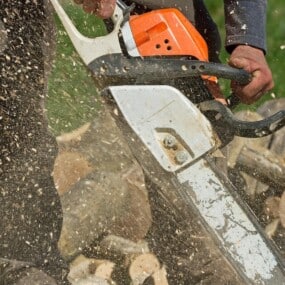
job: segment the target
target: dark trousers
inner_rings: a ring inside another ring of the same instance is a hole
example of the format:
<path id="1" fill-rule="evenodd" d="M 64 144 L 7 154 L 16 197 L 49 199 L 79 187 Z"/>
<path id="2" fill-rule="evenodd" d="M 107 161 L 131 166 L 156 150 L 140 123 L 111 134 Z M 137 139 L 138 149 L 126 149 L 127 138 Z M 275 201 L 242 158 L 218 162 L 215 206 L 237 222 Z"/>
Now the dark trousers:
<path id="1" fill-rule="evenodd" d="M 51 176 L 54 161 L 57 151 L 56 141 L 48 132 L 47 123 L 44 112 L 44 100 L 45 86 L 43 46 L 47 44 L 44 40 L 44 30 L 47 25 L 47 20 L 44 0 L 32 1 L 8 0 L 0 0 L 0 19 L 5 30 L 2 34 L 0 61 L 1 74 L 0 79 L 0 216 L 0 258 L 13 259 L 30 262 L 49 271 L 54 275 L 61 274 L 60 269 L 62 262 L 59 256 L 57 245 L 62 223 L 62 214 L 60 201 Z"/>

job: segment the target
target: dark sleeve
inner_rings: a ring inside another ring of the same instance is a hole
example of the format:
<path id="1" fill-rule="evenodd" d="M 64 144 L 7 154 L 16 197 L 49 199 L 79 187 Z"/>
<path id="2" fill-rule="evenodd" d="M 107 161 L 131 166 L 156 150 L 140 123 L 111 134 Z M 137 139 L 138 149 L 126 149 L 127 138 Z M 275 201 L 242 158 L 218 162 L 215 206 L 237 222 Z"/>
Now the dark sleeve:
<path id="1" fill-rule="evenodd" d="M 267 0 L 224 0 L 225 17 L 226 39 L 225 45 L 227 49 L 230 53 L 233 47 L 239 44 L 247 44 L 261 49 L 266 53 L 266 14 Z"/>

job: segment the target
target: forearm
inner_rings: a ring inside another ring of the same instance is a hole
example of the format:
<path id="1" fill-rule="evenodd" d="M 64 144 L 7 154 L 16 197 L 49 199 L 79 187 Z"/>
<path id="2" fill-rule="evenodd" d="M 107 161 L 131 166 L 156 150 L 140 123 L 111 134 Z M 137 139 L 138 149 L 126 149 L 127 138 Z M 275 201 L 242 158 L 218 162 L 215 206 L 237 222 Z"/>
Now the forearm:
<path id="1" fill-rule="evenodd" d="M 226 27 L 226 38 L 225 45 L 228 51 L 230 51 L 237 45 L 244 44 L 259 48 L 266 52 L 266 12 L 267 0 L 224 0 L 225 15 Z"/>

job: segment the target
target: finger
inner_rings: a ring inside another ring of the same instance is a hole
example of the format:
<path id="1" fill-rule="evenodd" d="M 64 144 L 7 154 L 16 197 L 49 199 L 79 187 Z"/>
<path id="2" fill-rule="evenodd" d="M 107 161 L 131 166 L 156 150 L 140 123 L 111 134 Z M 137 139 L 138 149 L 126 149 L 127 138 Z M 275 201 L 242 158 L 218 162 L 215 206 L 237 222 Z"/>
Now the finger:
<path id="1" fill-rule="evenodd" d="M 233 87 L 232 89 L 234 93 L 235 94 L 239 97 L 242 103 L 247 104 L 251 104 L 259 100 L 264 94 L 270 90 L 270 89 L 266 87 L 261 89 L 255 88 L 256 87 L 247 86 L 247 88 L 243 88 L 240 86 L 236 86 L 238 87 Z"/>
<path id="2" fill-rule="evenodd" d="M 250 104 L 256 101 L 264 94 L 265 90 L 263 85 L 261 85 L 258 81 L 260 80 L 253 79 L 252 82 L 245 86 L 238 85 L 235 81 L 231 85 L 231 87 L 234 93 L 235 94 L 240 98 L 241 102 L 246 104 Z"/>
<path id="3" fill-rule="evenodd" d="M 227 105 L 227 102 L 224 96 L 218 83 L 210 80 L 206 80 L 204 81 L 207 87 L 211 94 L 215 99 L 215 100 L 220 102 L 224 105 Z"/>
<path id="4" fill-rule="evenodd" d="M 90 1 L 85 0 L 83 3 L 83 6 L 82 6 L 85 12 L 89 13 L 93 13 L 97 14 L 98 11 L 100 6 L 99 7 L 99 3 L 98 1 L 94 1 L 90 0 Z"/>
<path id="5" fill-rule="evenodd" d="M 115 8 L 116 4 L 116 0 L 101 0 L 100 3 L 100 8 L 97 13 L 98 16 L 104 19 L 109 18 L 113 15 Z"/>
<path id="6" fill-rule="evenodd" d="M 85 12 L 90 13 L 96 14 L 98 16 L 104 19 L 107 18 L 111 17 L 114 11 L 116 3 L 116 0 L 85 0 L 83 3 L 83 8 Z"/>
<path id="7" fill-rule="evenodd" d="M 242 69 L 250 73 L 252 73 L 254 71 L 251 65 L 251 64 L 246 58 L 234 57 L 235 58 L 230 58 L 230 61 L 227 63 L 231 66 L 240 69 Z"/>
<path id="8" fill-rule="evenodd" d="M 266 69 L 262 70 L 257 70 L 252 73 L 252 80 L 249 84 L 245 86 L 241 86 L 236 83 L 237 82 L 232 82 L 232 88 L 241 100 L 243 103 L 250 104 L 258 100 L 262 95 L 271 90 L 274 86 L 274 82 L 273 82 L 271 73 L 269 69 Z"/>

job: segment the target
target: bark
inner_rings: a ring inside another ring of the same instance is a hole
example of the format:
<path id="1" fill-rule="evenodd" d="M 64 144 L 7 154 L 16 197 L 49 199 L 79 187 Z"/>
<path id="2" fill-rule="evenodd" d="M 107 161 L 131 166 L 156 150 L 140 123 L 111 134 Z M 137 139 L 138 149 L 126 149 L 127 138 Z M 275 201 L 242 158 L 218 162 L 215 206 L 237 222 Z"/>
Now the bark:
<path id="1" fill-rule="evenodd" d="M 285 169 L 283 160 L 267 149 L 252 149 L 244 145 L 237 159 L 236 163 L 236 167 L 240 170 L 257 179 L 268 185 L 273 186 L 285 187 Z"/>

